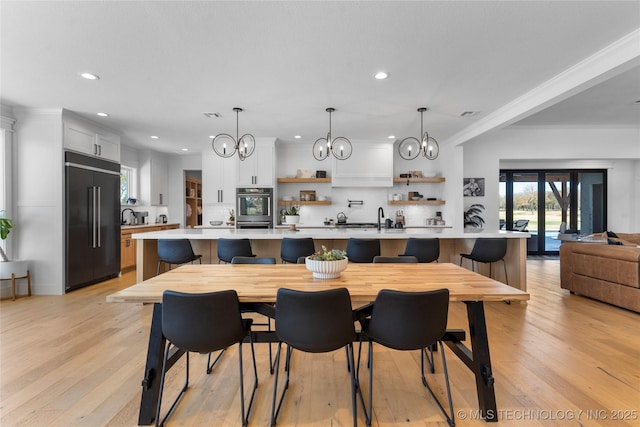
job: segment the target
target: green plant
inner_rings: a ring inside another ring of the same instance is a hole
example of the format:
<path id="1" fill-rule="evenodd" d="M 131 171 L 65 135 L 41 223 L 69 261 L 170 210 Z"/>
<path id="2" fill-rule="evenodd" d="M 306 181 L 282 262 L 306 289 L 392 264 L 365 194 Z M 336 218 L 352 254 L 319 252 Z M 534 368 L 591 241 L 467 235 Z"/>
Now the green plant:
<path id="1" fill-rule="evenodd" d="M 229 221 L 234 221 L 235 219 L 235 213 L 234 209 L 228 209 L 229 215 Z"/>
<path id="2" fill-rule="evenodd" d="M 1 212 L 0 210 L 0 239 L 5 240 L 7 237 L 10 231 L 13 226 L 13 222 L 10 218 L 6 218 L 6 213 L 3 209 Z"/>
<path id="3" fill-rule="evenodd" d="M 296 216 L 300 214 L 300 207 L 295 205 L 290 205 L 285 211 L 285 215 L 290 216 Z"/>
<path id="4" fill-rule="evenodd" d="M 485 222 L 480 214 L 484 211 L 485 207 L 481 204 L 472 204 L 464 213 L 464 227 L 482 228 Z"/>
<path id="5" fill-rule="evenodd" d="M 346 258 L 346 252 L 338 249 L 334 249 L 328 250 L 326 246 L 322 245 L 322 250 L 310 255 L 310 260 L 321 261 L 329 261 L 342 260 Z"/>

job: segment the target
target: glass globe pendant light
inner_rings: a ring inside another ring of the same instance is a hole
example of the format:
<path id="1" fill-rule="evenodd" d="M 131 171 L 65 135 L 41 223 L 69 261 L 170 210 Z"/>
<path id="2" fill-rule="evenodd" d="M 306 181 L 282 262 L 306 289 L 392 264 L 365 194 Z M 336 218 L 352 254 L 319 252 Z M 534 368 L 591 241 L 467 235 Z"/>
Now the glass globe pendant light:
<path id="1" fill-rule="evenodd" d="M 214 151 L 218 156 L 226 158 L 233 156 L 237 152 L 240 160 L 244 160 L 253 154 L 255 147 L 255 138 L 250 134 L 245 134 L 239 137 L 238 124 L 239 112 L 243 112 L 243 108 L 236 107 L 232 109 L 236 112 L 236 138 L 233 138 L 231 135 L 222 133 L 215 136 L 212 140 L 212 147 Z"/>
<path id="2" fill-rule="evenodd" d="M 422 139 L 420 140 L 414 137 L 408 137 L 402 140 L 398 146 L 398 150 L 399 154 L 403 159 L 410 160 L 417 158 L 420 154 L 430 160 L 433 160 L 437 158 L 439 153 L 439 145 L 435 138 L 429 136 L 427 132 L 423 131 L 423 114 L 428 108 L 422 107 L 417 109 L 421 116 L 421 133 Z"/>

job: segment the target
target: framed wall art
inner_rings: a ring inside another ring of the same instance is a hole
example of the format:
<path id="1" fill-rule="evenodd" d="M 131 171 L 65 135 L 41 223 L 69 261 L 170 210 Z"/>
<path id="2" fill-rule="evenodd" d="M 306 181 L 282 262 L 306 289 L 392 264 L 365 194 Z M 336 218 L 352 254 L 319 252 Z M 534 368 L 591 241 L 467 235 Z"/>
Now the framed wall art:
<path id="1" fill-rule="evenodd" d="M 484 196 L 485 194 L 485 178 L 463 178 L 463 196 L 475 197 Z"/>

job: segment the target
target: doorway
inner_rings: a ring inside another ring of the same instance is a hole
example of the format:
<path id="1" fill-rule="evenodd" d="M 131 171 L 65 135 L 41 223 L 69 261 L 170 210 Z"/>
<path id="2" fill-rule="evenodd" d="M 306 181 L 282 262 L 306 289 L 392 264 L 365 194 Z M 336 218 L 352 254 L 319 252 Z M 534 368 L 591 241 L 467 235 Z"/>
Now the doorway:
<path id="1" fill-rule="evenodd" d="M 528 254 L 545 255 L 559 254 L 560 241 L 556 238 L 560 231 L 583 234 L 602 232 L 606 230 L 606 170 L 587 170 L 566 169 L 562 170 L 500 170 L 500 228 L 508 230 L 528 231 L 531 235 L 527 245 Z"/>

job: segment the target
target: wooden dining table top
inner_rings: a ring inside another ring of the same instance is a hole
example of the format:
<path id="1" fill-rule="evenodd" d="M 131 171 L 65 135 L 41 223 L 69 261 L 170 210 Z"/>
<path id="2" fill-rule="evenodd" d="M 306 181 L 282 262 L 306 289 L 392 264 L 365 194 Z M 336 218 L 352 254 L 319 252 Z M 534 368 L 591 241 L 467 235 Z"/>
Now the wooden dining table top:
<path id="1" fill-rule="evenodd" d="M 487 277 L 450 263 L 408 263 L 398 264 L 370 263 L 364 264 L 350 263 L 338 279 L 315 279 L 304 264 L 278 264 L 274 265 L 250 264 L 186 264 L 107 296 L 106 302 L 161 303 L 163 290 L 171 290 L 189 293 L 203 293 L 235 289 L 241 302 L 252 302 L 275 303 L 278 287 L 307 291 L 317 291 L 344 287 L 349 290 L 352 301 L 366 303 L 374 300 L 380 290 L 388 289 L 415 292 L 447 288 L 450 293 L 450 301 L 524 301 L 529 299 L 529 294 Z"/>

